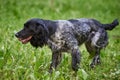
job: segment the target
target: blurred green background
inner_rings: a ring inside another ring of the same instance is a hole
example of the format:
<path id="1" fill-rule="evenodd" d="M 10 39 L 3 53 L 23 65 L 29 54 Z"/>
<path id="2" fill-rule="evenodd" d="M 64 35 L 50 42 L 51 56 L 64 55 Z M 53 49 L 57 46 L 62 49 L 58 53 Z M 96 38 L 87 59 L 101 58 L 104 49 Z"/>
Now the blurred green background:
<path id="1" fill-rule="evenodd" d="M 109 37 L 109 45 L 105 49 L 101 51 L 101 56 L 102 64 L 94 69 L 91 70 L 89 67 L 90 61 L 88 58 L 89 55 L 84 46 L 80 47 L 82 54 L 82 58 L 81 67 L 78 72 L 75 76 L 74 73 L 71 69 L 71 59 L 70 54 L 65 54 L 63 55 L 63 59 L 57 70 L 51 75 L 47 72 L 50 64 L 51 57 L 48 57 L 52 54 L 49 48 L 46 46 L 43 48 L 34 49 L 30 44 L 24 45 L 19 42 L 15 37 L 14 34 L 21 29 L 22 29 L 24 22 L 31 18 L 40 18 L 53 20 L 62 19 L 89 18 L 93 18 L 98 20 L 103 23 L 108 23 L 112 22 L 116 18 L 120 19 L 120 0 L 0 0 L 0 80 L 120 80 L 120 48 L 120 26 L 119 26 L 112 31 L 108 31 Z"/>

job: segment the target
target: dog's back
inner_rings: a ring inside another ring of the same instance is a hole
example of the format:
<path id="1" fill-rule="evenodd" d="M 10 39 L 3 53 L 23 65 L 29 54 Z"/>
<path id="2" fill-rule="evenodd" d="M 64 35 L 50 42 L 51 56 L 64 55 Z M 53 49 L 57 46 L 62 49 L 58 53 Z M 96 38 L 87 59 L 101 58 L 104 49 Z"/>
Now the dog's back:
<path id="1" fill-rule="evenodd" d="M 88 40 L 91 35 L 92 34 L 100 31 L 100 33 L 103 31 L 102 35 L 103 33 L 106 34 L 106 31 L 104 30 L 111 30 L 117 26 L 119 24 L 117 20 L 114 20 L 112 23 L 108 24 L 103 24 L 98 21 L 94 19 L 80 18 L 82 19 L 77 19 L 63 20 L 58 20 L 54 21 L 56 22 L 58 26 L 56 27 L 58 27 L 56 32 L 56 36 L 61 36 L 62 37 L 61 33 L 62 34 L 69 33 L 73 35 L 74 35 L 74 36 L 78 41 L 80 45 L 87 40 Z"/>

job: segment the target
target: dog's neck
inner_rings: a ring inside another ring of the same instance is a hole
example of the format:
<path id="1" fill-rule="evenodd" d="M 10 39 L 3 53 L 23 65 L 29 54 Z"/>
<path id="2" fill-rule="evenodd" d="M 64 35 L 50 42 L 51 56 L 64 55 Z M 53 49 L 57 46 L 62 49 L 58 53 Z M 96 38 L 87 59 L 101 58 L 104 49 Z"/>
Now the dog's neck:
<path id="1" fill-rule="evenodd" d="M 47 26 L 49 33 L 49 37 L 56 32 L 57 26 L 55 21 L 45 20 L 44 19 L 45 25 L 46 26 Z"/>

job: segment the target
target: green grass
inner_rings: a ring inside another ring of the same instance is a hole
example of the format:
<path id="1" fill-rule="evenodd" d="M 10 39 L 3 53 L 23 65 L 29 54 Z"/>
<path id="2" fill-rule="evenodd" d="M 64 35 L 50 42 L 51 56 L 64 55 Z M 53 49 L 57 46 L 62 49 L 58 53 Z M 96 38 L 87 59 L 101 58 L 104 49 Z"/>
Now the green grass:
<path id="1" fill-rule="evenodd" d="M 19 42 L 14 35 L 15 33 L 21 29 L 22 29 L 23 25 L 24 22 L 31 18 L 39 18 L 55 20 L 56 19 L 61 19 L 82 18 L 94 18 L 104 23 L 108 23 L 112 21 L 112 20 L 116 18 L 120 19 L 120 7 L 119 0 L 66 0 L 52 0 L 40 0 L 0 0 L 0 80 L 120 80 L 120 36 L 119 34 L 120 30 L 120 26 L 119 26 L 112 31 L 108 31 L 109 37 L 109 44 L 105 49 L 101 51 L 101 56 L 102 64 L 93 69 L 90 69 L 89 64 L 90 64 L 89 55 L 84 46 L 80 47 L 82 54 L 81 68 L 79 70 L 77 74 L 74 74 L 74 73 L 71 68 L 71 58 L 70 54 L 63 54 L 63 59 L 57 70 L 53 72 L 54 73 L 50 75 L 48 72 L 49 67 L 52 53 L 50 49 L 46 46 L 44 48 L 40 48 L 36 49 L 34 48 L 29 44 L 24 45 Z"/>

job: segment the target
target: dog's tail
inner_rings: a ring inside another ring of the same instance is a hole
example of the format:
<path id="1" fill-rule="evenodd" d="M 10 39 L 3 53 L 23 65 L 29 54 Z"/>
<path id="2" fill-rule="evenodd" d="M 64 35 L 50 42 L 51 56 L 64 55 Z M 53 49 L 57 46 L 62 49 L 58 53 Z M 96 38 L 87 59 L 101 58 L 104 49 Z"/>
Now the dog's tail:
<path id="1" fill-rule="evenodd" d="M 115 19 L 112 23 L 108 24 L 102 24 L 102 26 L 103 26 L 105 30 L 110 30 L 114 29 L 117 25 L 119 25 L 118 19 Z"/>

